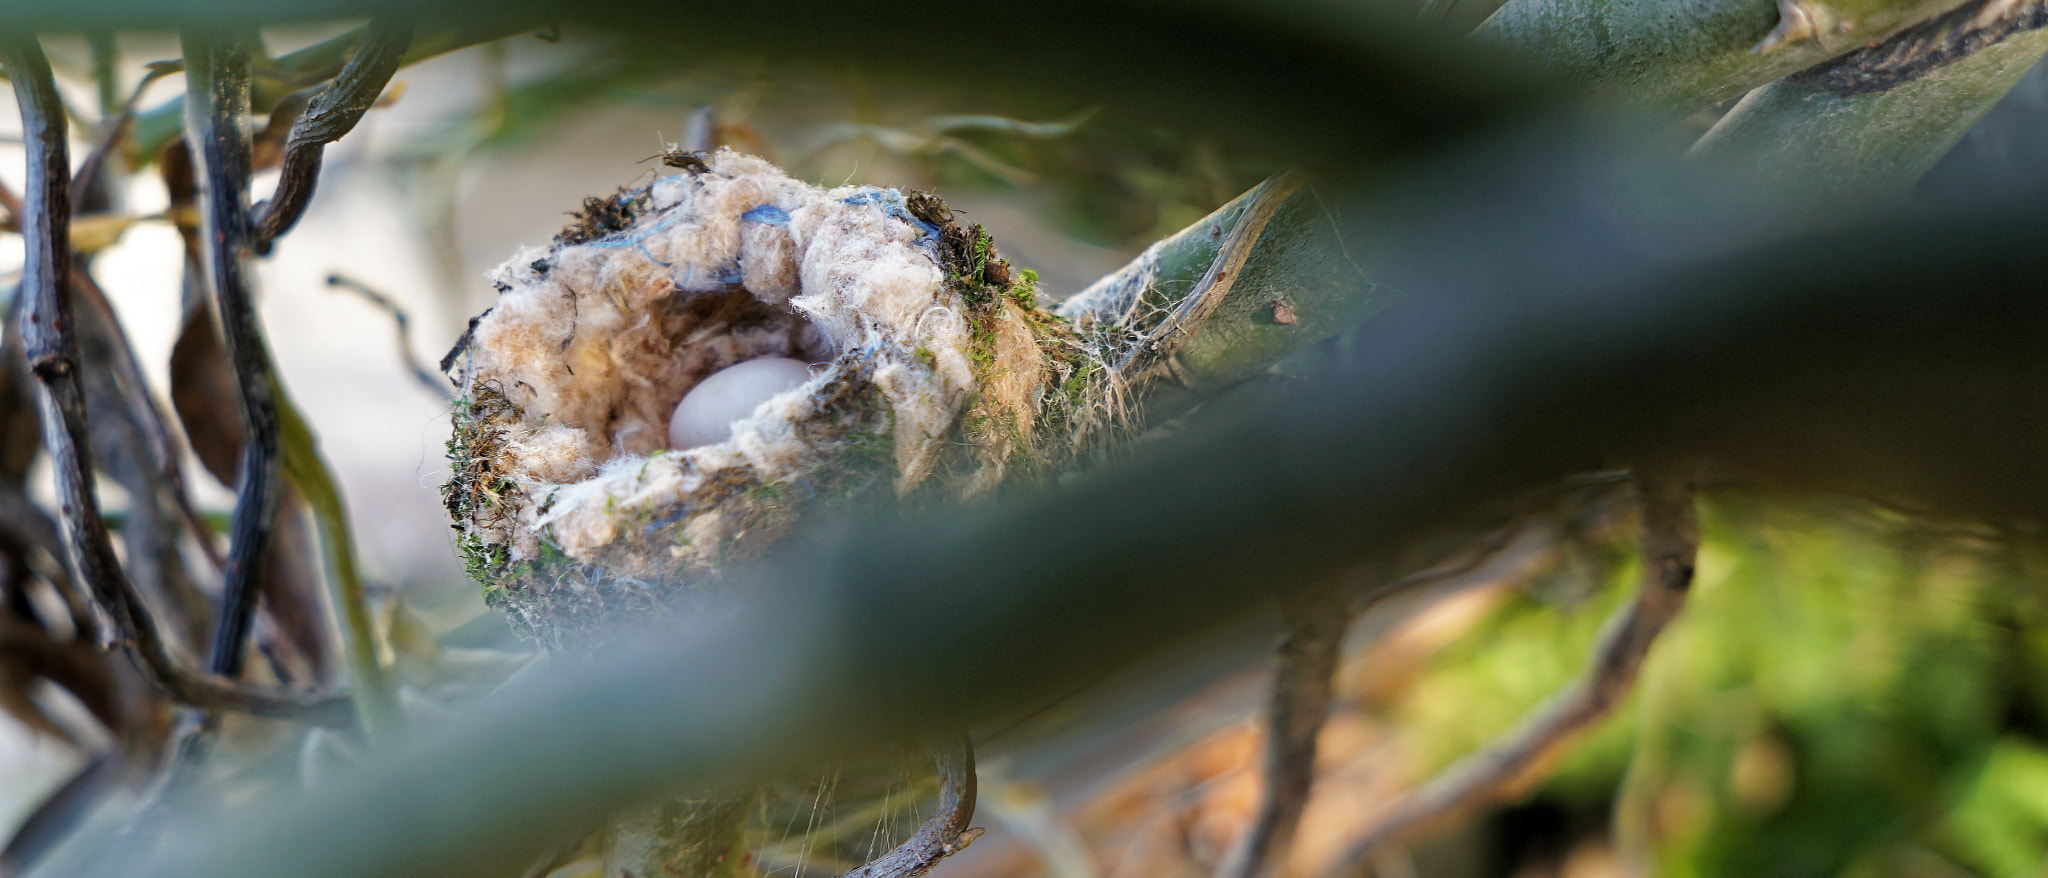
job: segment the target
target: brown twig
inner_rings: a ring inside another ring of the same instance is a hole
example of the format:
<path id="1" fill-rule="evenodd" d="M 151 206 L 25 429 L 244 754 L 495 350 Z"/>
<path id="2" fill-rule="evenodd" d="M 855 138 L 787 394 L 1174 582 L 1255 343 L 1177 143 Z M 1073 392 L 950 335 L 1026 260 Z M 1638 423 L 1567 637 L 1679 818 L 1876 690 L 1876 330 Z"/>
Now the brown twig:
<path id="1" fill-rule="evenodd" d="M 85 270 L 74 267 L 72 274 L 73 289 L 85 306 L 93 310 L 109 335 L 110 361 L 125 404 L 141 429 L 153 465 L 163 480 L 174 506 L 215 571 L 223 569 L 225 563 L 215 544 L 212 531 L 191 500 L 184 472 L 181 452 L 148 388 L 146 377 L 127 335 L 104 292 Z"/>
<path id="2" fill-rule="evenodd" d="M 150 86 L 171 71 L 158 67 L 151 67 L 115 115 L 101 121 L 91 149 L 74 174 L 71 186 L 73 198 L 92 183 L 105 159 L 120 142 L 122 136 L 134 119 L 139 101 Z M 80 205 L 72 204 L 76 210 Z"/>
<path id="3" fill-rule="evenodd" d="M 399 355 L 411 374 L 418 382 L 444 401 L 452 401 L 455 395 L 446 379 L 437 375 L 418 359 L 411 342 L 409 314 L 393 301 L 362 282 L 335 272 L 327 277 L 326 282 L 329 286 L 353 292 L 391 317 L 395 327 Z"/>
<path id="4" fill-rule="evenodd" d="M 0 208 L 4 208 L 8 214 L 8 224 L 13 230 L 18 232 L 21 228 L 20 219 L 25 210 L 22 198 L 8 186 L 4 182 L 0 182 Z"/>
<path id="5" fill-rule="evenodd" d="M 129 649 L 139 669 L 155 685 L 179 702 L 209 710 L 233 710 L 278 718 L 346 725 L 353 718 L 348 700 L 334 696 L 281 693 L 240 686 L 214 676 L 188 673 L 171 657 L 157 627 L 118 564 L 98 506 L 91 464 L 84 396 L 79 377 L 78 345 L 69 294 L 69 169 L 64 114 L 46 58 L 32 36 L 0 36 L 0 62 L 9 71 L 22 116 L 29 171 L 22 215 L 25 251 L 21 289 L 27 300 L 21 327 L 28 363 L 39 384 L 46 448 L 55 471 L 68 560 L 78 579 L 117 626 L 112 636 Z"/>
<path id="6" fill-rule="evenodd" d="M 1281 872 L 1313 784 L 1318 736 L 1327 718 L 1332 698 L 1334 678 L 1349 617 L 1345 592 L 1334 584 L 1293 598 L 1282 605 L 1285 629 L 1276 654 L 1276 669 L 1267 712 L 1261 799 L 1251 824 L 1216 871 L 1218 878 L 1260 878 Z"/>
<path id="7" fill-rule="evenodd" d="M 1464 578 L 1492 564 L 1526 535 L 1538 517 L 1537 501 L 1558 491 L 1593 491 L 1627 483 L 1632 476 L 1625 470 L 1578 474 L 1564 479 L 1556 485 L 1538 492 L 1528 500 L 1531 506 L 1439 562 L 1354 597 L 1350 606 L 1351 616 L 1356 617 L 1376 608 L 1391 599 L 1422 587 Z"/>
<path id="8" fill-rule="evenodd" d="M 21 490 L 0 485 L 0 538 L 12 543 L 26 567 L 53 587 L 64 602 L 81 639 L 93 639 L 98 626 L 89 608 L 92 596 L 84 592 L 64 567 L 66 551 L 64 537 L 57 523 L 43 510 L 33 504 Z"/>
<path id="9" fill-rule="evenodd" d="M 1636 600 L 1609 619 L 1584 675 L 1534 710 L 1515 728 L 1483 750 L 1453 764 L 1393 808 L 1352 844 L 1325 876 L 1357 874 L 1388 846 L 1422 829 L 1509 795 L 1574 739 L 1604 717 L 1626 696 L 1652 643 L 1683 606 L 1692 581 L 1698 545 L 1698 528 L 1690 486 L 1682 477 L 1638 470 L 1636 479 L 1641 503 L 1644 581 Z"/>
<path id="10" fill-rule="evenodd" d="M 290 130 L 281 164 L 281 176 L 272 197 L 259 208 L 253 226 L 253 242 L 258 252 L 266 252 L 275 239 L 290 229 L 302 216 L 314 193 L 325 146 L 350 132 L 379 97 L 400 64 L 411 41 L 414 27 L 411 17 L 403 14 L 384 14 L 371 20 L 366 39 L 332 82 L 315 97 Z"/>
<path id="11" fill-rule="evenodd" d="M 914 878 L 929 871 L 941 860 L 964 849 L 983 833 L 981 829 L 969 827 L 974 811 L 977 793 L 972 744 L 963 733 L 955 745 L 938 748 L 937 757 L 941 786 L 934 812 L 909 839 L 882 856 L 846 873 L 842 878 Z"/>

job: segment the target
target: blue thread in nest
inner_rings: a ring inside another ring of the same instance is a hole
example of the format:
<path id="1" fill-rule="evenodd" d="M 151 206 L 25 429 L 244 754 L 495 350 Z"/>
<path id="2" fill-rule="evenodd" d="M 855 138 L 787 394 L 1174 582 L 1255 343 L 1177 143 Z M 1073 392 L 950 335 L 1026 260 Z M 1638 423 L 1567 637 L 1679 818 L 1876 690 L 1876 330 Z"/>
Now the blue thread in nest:
<path id="1" fill-rule="evenodd" d="M 785 210 L 772 204 L 761 204 L 741 214 L 740 220 L 776 226 L 788 226 L 792 218 Z"/>
<path id="2" fill-rule="evenodd" d="M 908 211 L 903 202 L 903 198 L 899 190 L 893 188 L 885 189 L 874 188 L 864 190 L 844 199 L 843 203 L 851 205 L 877 205 L 883 207 L 887 213 L 908 223 L 919 229 L 921 233 L 920 243 L 933 244 L 940 238 L 940 229 L 919 219 Z"/>
<path id="3" fill-rule="evenodd" d="M 736 260 L 725 265 L 717 267 L 711 274 L 711 280 L 717 284 L 729 286 L 742 284 L 744 280 L 743 270 Z M 711 288 L 698 287 L 695 282 L 695 273 L 698 266 L 693 263 L 684 266 L 685 272 L 681 278 L 672 278 L 672 286 L 679 292 L 704 292 Z"/>
<path id="4" fill-rule="evenodd" d="M 651 539 L 659 530 L 683 521 L 691 512 L 691 508 L 686 506 L 672 511 L 650 522 L 643 530 L 643 539 Z"/>
<path id="5" fill-rule="evenodd" d="M 673 209 L 658 221 L 647 227 L 630 233 L 623 232 L 579 245 L 600 249 L 613 249 L 631 246 L 646 252 L 642 243 L 647 237 L 672 225 L 683 217 L 683 211 Z M 653 259 L 651 252 L 648 258 Z"/>
<path id="6" fill-rule="evenodd" d="M 636 244 L 637 249 L 649 260 L 654 263 L 663 267 L 673 267 L 673 263 L 668 262 L 661 260 L 656 257 L 645 247 L 644 242 Z"/>

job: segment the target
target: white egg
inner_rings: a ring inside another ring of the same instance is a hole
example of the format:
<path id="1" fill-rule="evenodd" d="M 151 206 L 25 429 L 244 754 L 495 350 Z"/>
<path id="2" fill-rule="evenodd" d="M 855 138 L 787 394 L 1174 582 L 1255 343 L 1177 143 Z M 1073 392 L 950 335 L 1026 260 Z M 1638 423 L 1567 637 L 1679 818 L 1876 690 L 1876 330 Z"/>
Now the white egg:
<path id="1" fill-rule="evenodd" d="M 808 364 L 798 360 L 778 357 L 765 357 L 738 363 L 714 373 L 702 380 L 685 395 L 673 413 L 668 427 L 670 447 L 683 450 L 724 442 L 731 437 L 733 424 L 749 417 L 765 401 L 808 380 L 811 376 Z"/>

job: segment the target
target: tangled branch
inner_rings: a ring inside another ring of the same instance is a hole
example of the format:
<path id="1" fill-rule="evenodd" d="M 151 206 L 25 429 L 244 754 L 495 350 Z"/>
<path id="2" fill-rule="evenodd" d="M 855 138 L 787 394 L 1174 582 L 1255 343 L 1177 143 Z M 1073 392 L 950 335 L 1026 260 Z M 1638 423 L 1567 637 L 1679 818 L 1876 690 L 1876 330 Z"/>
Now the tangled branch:
<path id="1" fill-rule="evenodd" d="M 1251 825 L 1217 871 L 1218 878 L 1258 878 L 1278 873 L 1285 861 L 1313 785 L 1318 739 L 1331 705 L 1335 675 L 1348 620 L 1347 600 L 1341 589 L 1326 585 L 1283 604 L 1285 628 L 1276 658 L 1276 670 L 1267 707 L 1261 799 Z"/>
<path id="2" fill-rule="evenodd" d="M 22 114 L 30 170 L 21 219 L 26 248 L 22 287 L 28 299 L 21 323 L 27 356 L 40 388 L 46 446 L 55 470 L 69 565 L 97 605 L 115 623 L 113 638 L 127 648 L 146 677 L 175 701 L 208 711 L 230 710 L 277 718 L 344 726 L 353 719 L 347 699 L 335 696 L 295 694 L 241 686 L 215 675 L 188 672 L 177 663 L 139 595 L 120 568 L 98 504 L 90 458 L 84 394 L 80 383 L 78 345 L 70 298 L 68 163 L 65 118 L 46 59 L 33 37 L 14 36 L 0 41 L 0 61 L 10 72 Z"/>
<path id="3" fill-rule="evenodd" d="M 333 81 L 311 100 L 304 114 L 295 121 L 288 136 L 280 170 L 281 175 L 272 198 L 257 208 L 252 230 L 253 244 L 258 252 L 266 252 L 275 239 L 291 229 L 310 204 L 317 183 L 325 146 L 350 132 L 382 94 L 413 40 L 414 22 L 405 13 L 387 13 L 372 19 L 363 42 Z"/>
<path id="4" fill-rule="evenodd" d="M 1638 471 L 1637 482 L 1641 500 L 1643 584 L 1636 599 L 1610 619 L 1591 658 L 1584 676 L 1536 708 L 1514 729 L 1483 750 L 1453 764 L 1393 808 L 1347 847 L 1327 876 L 1356 874 L 1370 865 L 1381 851 L 1421 830 L 1507 796 L 1604 717 L 1626 697 L 1652 644 L 1683 606 L 1693 578 L 1699 538 L 1691 491 L 1685 479 Z"/>

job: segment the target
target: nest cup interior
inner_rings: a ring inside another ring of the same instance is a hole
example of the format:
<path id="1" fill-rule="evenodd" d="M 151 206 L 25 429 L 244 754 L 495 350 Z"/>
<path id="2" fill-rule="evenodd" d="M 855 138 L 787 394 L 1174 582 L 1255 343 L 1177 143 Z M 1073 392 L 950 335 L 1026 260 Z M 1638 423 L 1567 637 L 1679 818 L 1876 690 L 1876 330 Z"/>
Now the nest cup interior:
<path id="1" fill-rule="evenodd" d="M 821 429 L 825 399 L 856 385 L 886 417 L 868 419 L 887 431 L 899 489 L 920 481 L 975 384 L 967 319 L 936 252 L 937 229 L 911 216 L 895 191 L 858 187 L 827 191 L 796 181 L 759 159 L 723 150 L 675 176 L 604 199 L 593 198 L 549 248 L 526 248 L 490 275 L 500 299 L 475 325 L 465 380 L 472 400 L 491 397 L 505 404 L 488 422 L 473 416 L 458 431 L 481 477 L 507 488 L 472 506 L 466 533 L 488 544 L 510 545 L 513 559 L 537 558 L 547 546 L 587 563 L 620 537 L 623 520 L 718 514 L 706 483 L 800 484 L 842 445 L 846 429 Z M 733 365 L 770 356 L 819 365 L 803 384 L 772 396 L 733 426 L 729 438 L 700 448 L 671 448 L 669 425 L 679 402 L 705 379 Z"/>

